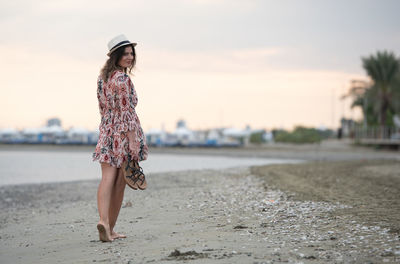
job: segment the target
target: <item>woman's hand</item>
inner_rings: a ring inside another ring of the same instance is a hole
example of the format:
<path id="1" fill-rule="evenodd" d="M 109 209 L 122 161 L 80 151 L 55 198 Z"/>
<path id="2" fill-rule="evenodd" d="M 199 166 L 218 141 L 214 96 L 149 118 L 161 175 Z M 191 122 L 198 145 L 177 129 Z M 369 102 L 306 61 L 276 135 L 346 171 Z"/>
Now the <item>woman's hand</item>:
<path id="1" fill-rule="evenodd" d="M 128 139 L 129 143 L 129 150 L 132 155 L 134 155 L 135 147 L 134 132 L 135 131 L 128 131 L 127 134 Z"/>
<path id="2" fill-rule="evenodd" d="M 129 150 L 132 156 L 133 154 L 134 156 L 135 146 L 135 142 L 133 140 L 129 140 Z"/>

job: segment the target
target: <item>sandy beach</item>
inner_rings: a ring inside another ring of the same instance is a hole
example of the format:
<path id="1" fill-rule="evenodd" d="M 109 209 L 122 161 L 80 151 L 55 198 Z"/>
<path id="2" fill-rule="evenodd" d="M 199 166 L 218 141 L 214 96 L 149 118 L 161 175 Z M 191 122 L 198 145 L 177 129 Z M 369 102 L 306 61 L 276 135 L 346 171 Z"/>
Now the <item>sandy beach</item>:
<path id="1" fill-rule="evenodd" d="M 227 149 L 152 149 L 151 153 L 197 154 L 245 157 L 264 157 L 302 159 L 308 162 L 301 164 L 287 164 L 217 170 L 189 171 L 151 174 L 147 175 L 149 188 L 145 191 L 133 191 L 127 187 L 116 229 L 129 237 L 109 243 L 99 242 L 96 226 L 98 219 L 96 199 L 98 180 L 43 184 L 6 186 L 0 187 L 0 263 L 238 263 L 400 263 L 400 151 L 381 151 L 331 142 L 318 145 L 294 146 L 290 145 L 277 145 L 259 148 Z M 44 149 L 58 151 L 91 151 L 92 147 L 80 147 L 40 146 Z M 12 148 L 28 151 L 33 146 L 2 146 L 2 148 Z"/>

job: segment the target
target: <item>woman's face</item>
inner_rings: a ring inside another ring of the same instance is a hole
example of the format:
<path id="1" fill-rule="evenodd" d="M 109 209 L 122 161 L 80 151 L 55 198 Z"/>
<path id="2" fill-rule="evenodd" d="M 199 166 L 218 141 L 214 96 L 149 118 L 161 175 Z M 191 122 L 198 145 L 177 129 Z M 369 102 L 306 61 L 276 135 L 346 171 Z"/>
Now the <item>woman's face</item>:
<path id="1" fill-rule="evenodd" d="M 133 57 L 133 51 L 131 46 L 127 46 L 125 49 L 123 54 L 121 58 L 118 63 L 119 66 L 123 68 L 126 68 L 132 65 Z"/>

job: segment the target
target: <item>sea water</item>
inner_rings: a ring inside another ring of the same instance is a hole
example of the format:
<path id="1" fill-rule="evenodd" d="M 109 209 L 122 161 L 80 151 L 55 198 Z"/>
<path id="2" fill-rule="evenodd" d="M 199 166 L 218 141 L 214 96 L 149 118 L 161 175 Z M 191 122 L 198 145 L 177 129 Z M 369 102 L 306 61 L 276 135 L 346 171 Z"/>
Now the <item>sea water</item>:
<path id="1" fill-rule="evenodd" d="M 0 151 L 0 185 L 32 183 L 60 182 L 80 180 L 101 179 L 101 167 L 98 161 L 93 162 L 91 156 L 91 152 L 73 151 L 64 152 L 58 151 L 33 151 L 11 150 Z M 236 167 L 285 163 L 299 163 L 299 160 L 233 157 L 194 155 L 166 154 L 151 154 L 150 152 L 148 159 L 140 163 L 145 173 L 150 174 L 166 172 L 189 170 L 216 169 L 222 169 Z"/>

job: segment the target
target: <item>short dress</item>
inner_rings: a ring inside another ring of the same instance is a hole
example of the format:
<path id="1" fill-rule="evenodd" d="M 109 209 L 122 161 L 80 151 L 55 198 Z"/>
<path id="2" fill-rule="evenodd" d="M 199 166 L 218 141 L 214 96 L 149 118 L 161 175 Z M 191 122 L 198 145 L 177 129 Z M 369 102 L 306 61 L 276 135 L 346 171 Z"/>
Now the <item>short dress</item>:
<path id="1" fill-rule="evenodd" d="M 99 138 L 94 152 L 92 156 L 93 161 L 99 160 L 99 162 L 109 163 L 112 167 L 120 168 L 127 157 L 130 153 L 135 161 L 142 161 L 147 159 L 148 153 L 148 149 L 145 136 L 141 127 L 140 122 L 135 110 L 138 100 L 134 86 L 129 76 L 125 73 L 121 71 L 114 71 L 106 82 L 99 76 L 97 82 L 97 95 L 101 120 L 99 127 Z M 134 131 L 134 150 L 132 154 L 129 148 L 129 140 L 126 133 L 132 130 Z"/>

